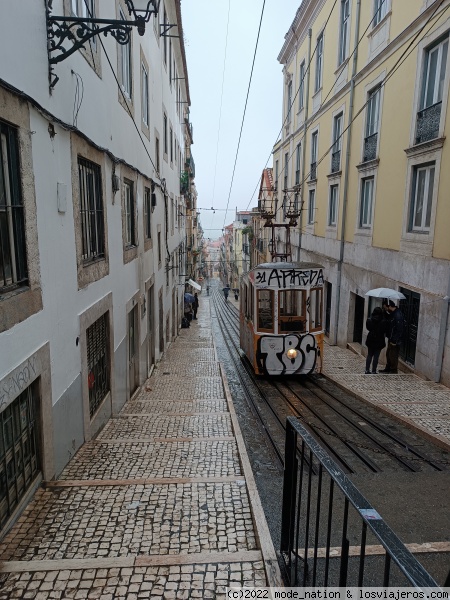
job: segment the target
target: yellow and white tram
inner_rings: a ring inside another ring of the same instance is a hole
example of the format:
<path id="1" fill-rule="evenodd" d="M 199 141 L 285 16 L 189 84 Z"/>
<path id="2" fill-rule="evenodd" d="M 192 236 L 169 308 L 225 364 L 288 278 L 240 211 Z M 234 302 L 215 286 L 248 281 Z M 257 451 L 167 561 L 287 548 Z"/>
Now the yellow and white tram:
<path id="1" fill-rule="evenodd" d="M 241 285 L 240 302 L 240 347 L 252 365 L 256 374 L 271 375 L 295 375 L 317 373 L 321 373 L 323 350 L 323 266 L 312 263 L 273 262 L 258 265 L 243 277 Z"/>

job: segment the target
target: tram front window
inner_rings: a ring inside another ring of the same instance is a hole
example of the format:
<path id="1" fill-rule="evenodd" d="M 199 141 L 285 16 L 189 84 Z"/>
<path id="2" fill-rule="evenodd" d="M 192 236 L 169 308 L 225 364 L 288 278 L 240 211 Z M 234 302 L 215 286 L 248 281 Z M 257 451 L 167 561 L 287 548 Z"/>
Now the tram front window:
<path id="1" fill-rule="evenodd" d="M 273 306 L 274 292 L 270 290 L 258 290 L 258 330 L 263 331 L 273 332 L 274 327 L 273 312 Z"/>
<path id="2" fill-rule="evenodd" d="M 305 332 L 306 316 L 306 309 L 305 290 L 284 290 L 279 292 L 279 332 Z"/>

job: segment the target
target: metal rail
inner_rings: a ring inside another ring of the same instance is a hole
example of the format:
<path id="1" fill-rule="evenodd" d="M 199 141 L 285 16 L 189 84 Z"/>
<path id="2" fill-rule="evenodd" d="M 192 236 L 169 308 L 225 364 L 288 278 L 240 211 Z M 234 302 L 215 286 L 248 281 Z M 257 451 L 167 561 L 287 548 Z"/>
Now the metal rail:
<path id="1" fill-rule="evenodd" d="M 363 495 L 359 491 L 315 439 L 295 417 L 288 417 L 286 424 L 285 462 L 280 550 L 289 584 L 296 587 L 301 580 L 303 586 L 339 586 L 356 585 L 363 588 L 366 578 L 371 578 L 370 586 L 405 585 L 405 581 L 416 588 L 422 589 L 439 587 L 436 582 L 410 552 Z M 365 552 L 368 536 L 377 538 L 385 550 L 383 565 L 367 561 Z M 350 556 L 350 538 L 359 540 L 359 554 L 352 560 Z M 330 552 L 332 539 L 340 539 L 340 551 L 337 558 L 333 558 Z M 305 463 L 308 455 L 308 463 L 318 462 L 318 477 L 312 478 L 311 470 Z M 299 465 L 297 448 L 300 436 L 302 451 Z M 325 549 L 324 557 L 320 558 L 319 547 L 323 541 Z M 340 518 L 336 518 L 337 508 L 341 509 Z M 392 573 L 392 565 L 398 568 Z M 308 568 L 312 561 L 312 570 Z M 339 566 L 334 564 L 339 559 Z"/>

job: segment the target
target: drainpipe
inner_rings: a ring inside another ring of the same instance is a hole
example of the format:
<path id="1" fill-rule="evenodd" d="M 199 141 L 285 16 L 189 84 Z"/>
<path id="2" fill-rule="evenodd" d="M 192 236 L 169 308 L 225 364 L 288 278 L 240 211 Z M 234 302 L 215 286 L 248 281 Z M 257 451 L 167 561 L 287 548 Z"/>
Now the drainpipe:
<path id="1" fill-rule="evenodd" d="M 307 71 L 305 91 L 305 107 L 304 124 L 303 128 L 304 132 L 303 138 L 302 157 L 302 164 L 301 179 L 302 183 L 300 191 L 300 207 L 303 207 L 304 197 L 304 185 L 306 153 L 306 143 L 307 123 L 309 108 L 310 70 L 312 69 L 308 68 Z M 301 247 L 302 241 L 303 217 L 303 210 L 300 211 L 299 228 L 298 262 L 300 262 Z M 308 65 L 310 65 L 311 57 L 312 31 L 311 27 L 308 31 Z"/>
<path id="2" fill-rule="evenodd" d="M 337 345 L 338 330 L 338 326 L 340 315 L 340 300 L 341 292 L 342 270 L 344 256 L 346 223 L 348 196 L 348 190 L 349 172 L 351 148 L 351 143 L 352 123 L 354 108 L 355 78 L 357 70 L 358 46 L 360 23 L 360 18 L 361 0 L 358 0 L 356 11 L 355 50 L 353 58 L 352 76 L 350 89 L 349 120 L 349 127 L 347 131 L 346 159 L 345 166 L 342 219 L 340 243 L 340 254 L 338 263 L 337 284 L 337 290 L 335 312 L 335 323 L 333 341 L 333 345 Z"/>
<path id="3" fill-rule="evenodd" d="M 447 291 L 447 295 L 442 300 L 440 329 L 439 333 L 437 355 L 434 376 L 434 381 L 439 383 L 441 377 L 444 355 L 445 338 L 446 338 L 448 320 L 450 309 L 450 272 Z"/>

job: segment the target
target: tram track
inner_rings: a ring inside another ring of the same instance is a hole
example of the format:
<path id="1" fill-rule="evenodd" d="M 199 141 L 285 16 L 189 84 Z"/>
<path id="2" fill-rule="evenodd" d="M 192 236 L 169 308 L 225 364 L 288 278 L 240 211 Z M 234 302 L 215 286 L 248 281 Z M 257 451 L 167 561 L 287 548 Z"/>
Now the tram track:
<path id="1" fill-rule="evenodd" d="M 231 302 L 225 302 L 217 292 L 214 299 L 223 337 L 227 336 L 226 344 L 239 372 L 244 368 L 247 375 L 246 392 L 250 397 L 262 426 L 274 446 L 278 444 L 276 453 L 281 462 L 283 444 L 280 440 L 280 431 L 284 433 L 286 416 L 295 416 L 301 420 L 347 474 L 376 473 L 391 471 L 416 472 L 430 471 L 434 472 L 446 470 L 447 463 L 419 450 L 419 446 L 426 444 L 414 434 L 367 406 L 361 406 L 360 401 L 349 396 L 343 399 L 343 391 L 329 392 L 314 377 L 306 377 L 299 381 L 278 377 L 262 380 L 256 377 L 248 361 L 236 358 L 240 355 L 239 342 L 239 312 Z M 272 432 L 266 421 L 269 412 L 271 422 L 277 423 L 277 434 Z M 260 399 L 255 402 L 256 391 Z M 265 409 L 260 408 L 263 402 Z"/>

